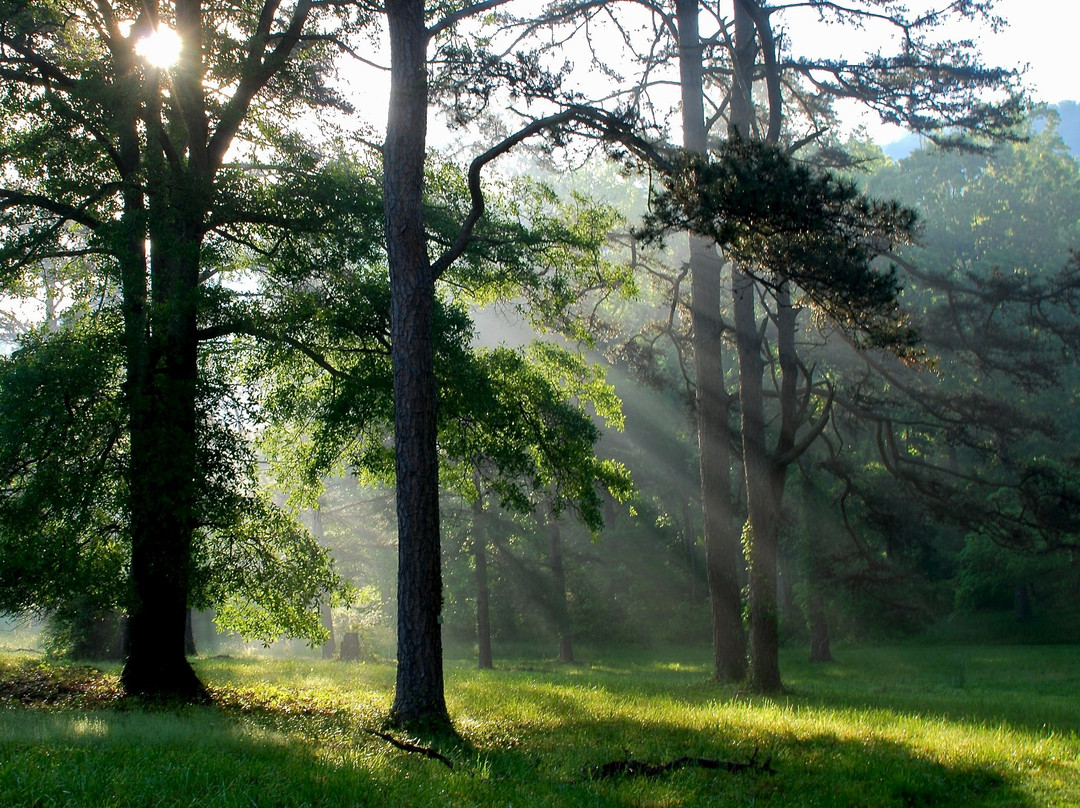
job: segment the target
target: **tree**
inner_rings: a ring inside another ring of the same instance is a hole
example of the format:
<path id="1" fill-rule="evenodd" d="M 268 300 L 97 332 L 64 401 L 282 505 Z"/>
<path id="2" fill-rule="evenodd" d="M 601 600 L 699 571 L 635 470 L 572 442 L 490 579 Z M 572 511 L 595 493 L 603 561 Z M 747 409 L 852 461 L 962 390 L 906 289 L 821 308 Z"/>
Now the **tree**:
<path id="1" fill-rule="evenodd" d="M 1076 222 L 1055 212 L 1075 208 L 1080 195 L 1080 176 L 1075 161 L 1051 127 L 1029 135 L 1027 142 L 1004 144 L 981 153 L 958 154 L 933 148 L 921 149 L 897 164 L 878 159 L 865 184 L 901 196 L 921 209 L 925 223 L 920 246 L 904 250 L 899 263 L 906 275 L 905 298 L 935 363 L 935 375 L 916 374 L 881 357 L 862 355 L 851 366 L 834 356 L 832 378 L 844 417 L 835 421 L 831 455 L 822 465 L 841 481 L 852 512 L 864 511 L 886 524 L 882 487 L 901 497 L 906 521 L 935 522 L 939 527 L 910 540 L 895 530 L 882 538 L 889 556 L 944 557 L 945 575 L 954 576 L 969 605 L 983 597 L 983 584 L 1001 585 L 984 575 L 989 562 L 1016 575 L 1018 591 L 1026 593 L 1030 571 L 1073 544 L 1069 534 L 1075 496 L 1075 465 L 1062 448 L 1073 443 L 1071 423 L 1060 418 L 1062 396 L 1075 385 L 1077 265 L 1070 252 L 1077 240 Z M 855 523 L 864 536 L 873 532 Z"/>
<path id="2" fill-rule="evenodd" d="M 710 4 L 676 3 L 674 11 L 665 3 L 600 4 L 588 2 L 554 3 L 542 22 L 522 23 L 528 31 L 539 25 L 577 25 L 585 18 L 590 24 L 576 28 L 589 51 L 593 68 L 605 72 L 617 86 L 605 88 L 605 97 L 643 116 L 652 114 L 662 122 L 672 106 L 663 94 L 669 80 L 680 83 L 684 144 L 695 152 L 722 140 L 730 129 L 745 139 L 784 144 L 793 152 L 818 139 L 833 122 L 831 102 L 838 98 L 855 98 L 871 106 L 887 120 L 899 122 L 941 140 L 950 140 L 958 130 L 1001 131 L 1014 121 L 1020 107 L 1013 96 L 1000 105 L 986 105 L 978 95 L 984 89 L 1014 88 L 1015 76 L 979 65 L 966 42 L 935 42 L 933 31 L 949 16 L 989 18 L 989 3 L 968 4 L 918 16 L 874 2 L 770 4 L 753 0 L 734 0 L 728 13 Z M 712 340 L 709 358 L 695 357 L 699 372 L 694 381 L 700 403 L 712 402 L 713 411 L 696 413 L 702 442 L 703 506 L 706 510 L 706 534 L 719 536 L 723 520 L 709 518 L 709 509 L 721 506 L 729 494 L 710 462 L 705 433 L 722 434 L 728 430 L 722 414 L 726 395 L 716 366 L 703 378 L 705 360 L 715 363 L 716 329 L 711 321 L 719 275 L 706 281 L 704 261 L 709 252 L 696 246 L 691 255 L 694 319 L 697 350 Z M 788 52 L 774 32 L 780 20 L 806 9 L 819 13 L 821 20 L 880 27 L 899 34 L 897 57 L 870 56 L 864 61 L 799 59 Z M 756 286 L 747 279 L 740 281 L 743 327 L 736 325 L 735 338 L 742 334 L 745 376 L 740 369 L 740 392 L 746 380 L 750 399 L 742 402 L 742 418 L 748 417 L 746 405 L 759 401 L 752 388 L 760 386 L 762 341 L 744 342 L 758 333 L 752 304 Z M 626 44 L 639 69 L 630 81 L 621 82 L 623 71 L 614 68 L 609 46 L 613 36 Z M 728 634 L 727 645 L 739 645 L 737 626 L 717 633 L 717 676 L 724 677 L 719 636 Z M 747 490 L 766 491 L 765 472 L 755 472 Z M 714 605 L 730 602 L 722 587 L 713 587 Z M 651 26 L 634 26 L 642 9 L 650 16 Z M 791 396 L 798 390 L 793 376 L 784 388 Z M 704 36 L 699 33 L 700 18 L 712 26 Z M 744 454 L 744 461 L 759 470 L 765 466 Z M 759 519 L 773 507 L 753 508 Z M 677 51 L 680 75 L 672 75 Z M 756 494 L 756 498 L 768 502 L 772 497 Z M 789 401 L 784 412 L 796 412 Z M 752 446 L 765 445 L 753 436 Z M 761 581 L 773 576 L 763 570 Z"/>
<path id="3" fill-rule="evenodd" d="M 336 102 L 320 79 L 336 33 L 363 25 L 364 15 L 349 7 L 301 2 L 286 11 L 273 4 L 248 3 L 225 10 L 206 9 L 198 0 L 178 0 L 175 4 L 45 3 L 13 1 L 2 5 L 0 73 L 5 81 L 3 155 L 6 170 L 0 192 L 5 283 L 44 260 L 76 255 L 94 256 L 115 284 L 122 318 L 123 400 L 128 451 L 124 500 L 130 544 L 131 610 L 124 686 L 134 694 L 198 699 L 204 692 L 184 656 L 184 625 L 192 583 L 194 536 L 201 526 L 207 492 L 200 479 L 200 343 L 211 336 L 199 330 L 208 299 L 221 292 L 211 256 L 227 254 L 231 244 L 243 243 L 245 226 L 279 227 L 330 226 L 331 219 L 316 204 L 302 223 L 287 221 L 270 206 L 254 172 L 230 161 L 243 144 L 263 158 L 259 164 L 285 170 L 298 141 L 260 116 L 269 107 L 285 125 L 305 107 Z M 162 29 L 175 30 L 180 42 L 175 66 L 156 65 L 148 60 L 154 37 Z"/>
<path id="4" fill-rule="evenodd" d="M 713 631 L 714 677 L 722 681 L 742 681 L 746 670 L 739 573 L 741 550 L 735 523 L 731 489 L 732 450 L 728 435 L 733 398 L 726 389 L 723 362 L 723 327 L 720 302 L 722 263 L 716 244 L 696 235 L 690 235 L 691 316 L 702 507 Z M 680 0 L 676 3 L 683 123 L 683 144 L 688 151 L 701 156 L 708 154 L 708 135 L 704 107 L 703 47 L 698 30 L 698 0 Z"/>

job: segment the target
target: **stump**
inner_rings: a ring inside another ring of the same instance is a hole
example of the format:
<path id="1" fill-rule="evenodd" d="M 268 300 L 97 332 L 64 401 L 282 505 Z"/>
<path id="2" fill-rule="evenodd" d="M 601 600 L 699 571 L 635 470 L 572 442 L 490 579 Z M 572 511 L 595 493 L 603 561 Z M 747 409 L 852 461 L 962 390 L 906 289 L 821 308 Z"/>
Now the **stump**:
<path id="1" fill-rule="evenodd" d="M 339 660 L 351 662 L 360 661 L 361 657 L 361 648 L 358 632 L 346 632 L 343 636 L 340 646 Z"/>

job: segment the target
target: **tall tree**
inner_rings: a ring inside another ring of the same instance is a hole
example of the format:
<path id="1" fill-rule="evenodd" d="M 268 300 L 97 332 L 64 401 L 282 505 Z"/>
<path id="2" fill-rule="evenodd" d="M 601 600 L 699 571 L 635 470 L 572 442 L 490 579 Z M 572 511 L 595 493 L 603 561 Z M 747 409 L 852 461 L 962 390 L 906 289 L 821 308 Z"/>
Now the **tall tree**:
<path id="1" fill-rule="evenodd" d="M 126 484 L 133 594 L 127 656 L 122 679 L 129 693 L 196 699 L 204 690 L 184 657 L 184 627 L 191 583 L 194 532 L 200 527 L 204 491 L 199 476 L 200 315 L 216 274 L 206 260 L 216 249 L 224 253 L 245 222 L 288 224 L 260 199 L 244 170 L 229 163 L 240 143 L 258 144 L 263 156 L 287 153 L 290 141 L 279 127 L 250 125 L 268 105 L 287 123 L 300 108 L 334 101 L 319 73 L 332 49 L 330 32 L 363 20 L 355 9 L 303 1 L 285 10 L 275 2 L 242 4 L 226 10 L 207 7 L 198 0 L 152 3 L 66 1 L 59 4 L 13 1 L 0 6 L 0 73 L 5 81 L 3 155 L 6 168 L 0 191 L 6 279 L 43 258 L 79 253 L 97 255 L 119 289 L 123 324 L 124 394 L 129 450 Z M 174 64 L 156 63 L 166 45 L 165 31 L 179 44 Z"/>
<path id="2" fill-rule="evenodd" d="M 432 333 L 436 275 L 429 259 L 424 223 L 423 196 L 428 104 L 427 46 L 431 35 L 426 25 L 424 0 L 395 0 L 386 6 L 391 52 L 390 106 L 383 154 L 387 252 L 391 289 L 391 337 L 395 407 L 394 442 L 395 450 L 399 554 L 398 587 L 398 669 L 391 719 L 396 725 L 437 730 L 449 729 L 450 721 L 445 702 L 442 664 L 441 611 L 442 598 L 435 377 Z"/>
<path id="3" fill-rule="evenodd" d="M 722 681 L 742 681 L 746 670 L 740 582 L 741 550 L 734 514 L 731 479 L 732 457 L 729 427 L 733 399 L 726 388 L 724 372 L 723 324 L 721 310 L 722 262 L 716 244 L 695 234 L 690 235 L 691 312 L 701 496 L 713 635 L 714 677 Z M 708 154 L 708 135 L 704 107 L 703 44 L 699 33 L 697 0 L 679 0 L 676 4 L 682 108 L 683 144 L 688 151 L 703 156 Z"/>

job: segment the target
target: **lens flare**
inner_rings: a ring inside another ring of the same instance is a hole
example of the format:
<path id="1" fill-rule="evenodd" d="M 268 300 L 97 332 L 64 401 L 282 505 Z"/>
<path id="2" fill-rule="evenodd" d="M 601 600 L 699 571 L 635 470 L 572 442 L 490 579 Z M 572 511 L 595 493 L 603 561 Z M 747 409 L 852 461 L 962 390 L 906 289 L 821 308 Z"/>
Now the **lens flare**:
<path id="1" fill-rule="evenodd" d="M 135 45 L 135 53 L 152 66 L 159 68 L 167 68 L 178 62 L 181 46 L 181 39 L 175 30 L 165 27 L 158 27 L 146 36 L 140 38 Z"/>

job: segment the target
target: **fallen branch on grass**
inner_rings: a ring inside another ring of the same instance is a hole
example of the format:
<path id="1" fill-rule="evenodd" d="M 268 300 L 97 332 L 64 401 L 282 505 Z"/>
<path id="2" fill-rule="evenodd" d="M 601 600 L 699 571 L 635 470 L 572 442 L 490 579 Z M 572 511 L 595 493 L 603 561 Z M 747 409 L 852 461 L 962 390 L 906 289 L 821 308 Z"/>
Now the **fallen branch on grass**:
<path id="1" fill-rule="evenodd" d="M 371 734 L 389 743 L 400 750 L 419 753 L 427 757 L 438 760 L 452 770 L 454 769 L 454 765 L 452 761 L 440 753 L 436 750 L 429 747 L 420 746 L 407 741 L 400 740 L 389 734 L 373 730 L 368 730 Z"/>
<path id="2" fill-rule="evenodd" d="M 773 773 L 770 756 L 758 763 L 756 748 L 748 761 L 732 761 L 684 756 L 665 763 L 654 764 L 628 759 L 613 761 L 586 769 L 587 779 L 602 779 L 620 776 L 654 778 L 674 770 L 687 767 L 697 767 L 707 769 L 720 769 L 730 772 L 753 770 Z"/>

